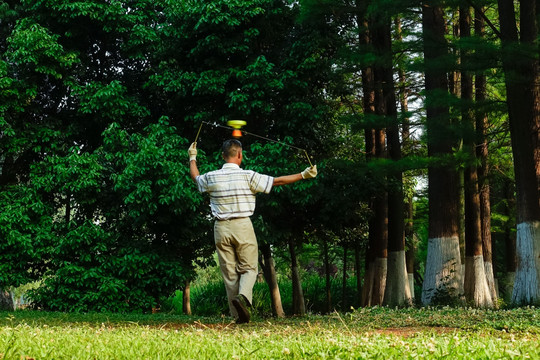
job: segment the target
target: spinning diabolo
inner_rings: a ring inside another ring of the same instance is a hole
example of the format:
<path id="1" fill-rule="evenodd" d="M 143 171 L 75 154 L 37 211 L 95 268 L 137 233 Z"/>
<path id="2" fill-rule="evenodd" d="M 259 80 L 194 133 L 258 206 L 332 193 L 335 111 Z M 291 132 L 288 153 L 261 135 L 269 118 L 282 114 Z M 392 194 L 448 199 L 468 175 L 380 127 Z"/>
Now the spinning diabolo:
<path id="1" fill-rule="evenodd" d="M 246 125 L 246 121 L 242 120 L 229 120 L 228 122 L 227 120 L 227 125 L 233 128 L 232 135 L 233 137 L 238 138 L 242 136 L 242 132 L 240 129 L 244 126 Z"/>

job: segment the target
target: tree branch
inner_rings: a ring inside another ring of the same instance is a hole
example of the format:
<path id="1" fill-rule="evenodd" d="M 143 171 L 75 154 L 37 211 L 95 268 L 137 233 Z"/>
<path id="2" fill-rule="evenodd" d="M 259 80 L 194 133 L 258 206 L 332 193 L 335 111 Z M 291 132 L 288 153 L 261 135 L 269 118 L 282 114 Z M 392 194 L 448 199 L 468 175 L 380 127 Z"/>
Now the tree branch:
<path id="1" fill-rule="evenodd" d="M 502 35 L 500 32 L 484 13 L 481 8 L 474 4 L 472 0 L 466 0 L 467 3 L 472 7 L 473 7 L 477 14 L 478 13 L 484 19 L 486 23 L 492 30 L 495 33 L 498 38 L 502 40 Z"/>

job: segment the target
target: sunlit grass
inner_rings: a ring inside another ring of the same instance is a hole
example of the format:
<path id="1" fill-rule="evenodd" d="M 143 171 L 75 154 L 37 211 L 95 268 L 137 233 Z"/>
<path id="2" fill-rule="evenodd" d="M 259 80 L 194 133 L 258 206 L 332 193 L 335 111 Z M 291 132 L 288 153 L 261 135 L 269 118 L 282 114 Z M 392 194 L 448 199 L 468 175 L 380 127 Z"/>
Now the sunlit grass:
<path id="1" fill-rule="evenodd" d="M 0 359 L 261 359 L 376 359 L 403 358 L 407 359 L 426 358 L 475 359 L 540 358 L 540 311 L 533 308 L 494 311 L 484 310 L 444 308 L 438 309 L 406 309 L 368 308 L 349 313 L 281 319 L 257 319 L 248 325 L 235 325 L 226 318 L 201 318 L 160 314 L 146 315 L 90 314 L 70 314 L 23 311 L 12 313 L 0 312 Z"/>

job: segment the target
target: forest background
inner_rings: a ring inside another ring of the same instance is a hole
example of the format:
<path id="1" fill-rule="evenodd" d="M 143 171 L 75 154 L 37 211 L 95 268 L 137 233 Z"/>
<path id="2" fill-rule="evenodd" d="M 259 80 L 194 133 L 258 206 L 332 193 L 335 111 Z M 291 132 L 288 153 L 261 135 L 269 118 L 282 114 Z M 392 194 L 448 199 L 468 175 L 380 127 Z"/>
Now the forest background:
<path id="1" fill-rule="evenodd" d="M 198 133 L 199 163 L 202 172 L 220 167 L 219 145 L 231 133 L 212 124 L 225 125 L 228 119 L 246 119 L 246 131 L 299 147 L 306 152 L 253 136 L 244 135 L 245 167 L 274 176 L 301 171 L 310 161 L 318 165 L 320 176 L 260 197 L 253 218 L 259 240 L 262 275 L 267 282 L 273 315 L 285 316 L 279 283 L 289 278 L 290 306 L 284 307 L 293 315 L 306 313 L 305 280 L 311 274 L 324 280 L 325 287 L 317 290 L 324 306 L 317 311 L 376 305 L 399 306 L 466 303 L 478 307 L 498 307 L 504 301 L 515 306 L 540 302 L 540 183 L 538 10 L 534 1 L 376 1 L 144 1 L 88 1 L 26 0 L 0 2 L 0 288 L 5 298 L 8 290 L 33 282 L 34 286 L 25 295 L 37 309 L 67 311 L 152 311 L 181 291 L 184 311 L 191 312 L 189 289 L 205 267 L 214 266 L 212 225 L 207 198 L 198 193 L 188 174 L 187 149 Z M 343 287 L 331 286 L 338 268 Z"/>

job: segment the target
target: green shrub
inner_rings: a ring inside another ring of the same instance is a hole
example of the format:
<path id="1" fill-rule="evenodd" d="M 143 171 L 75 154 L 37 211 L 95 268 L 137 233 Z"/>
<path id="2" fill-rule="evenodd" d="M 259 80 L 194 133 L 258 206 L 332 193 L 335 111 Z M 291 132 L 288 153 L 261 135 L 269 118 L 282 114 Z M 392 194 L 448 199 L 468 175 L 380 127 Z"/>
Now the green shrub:
<path id="1" fill-rule="evenodd" d="M 307 310 L 312 313 L 327 313 L 326 282 L 325 278 L 318 275 L 309 275 L 303 279 L 302 284 Z M 343 292 L 342 277 L 330 277 L 330 287 L 332 307 L 331 310 L 335 309 L 342 311 L 349 311 L 351 306 L 358 306 L 357 304 L 356 277 L 351 277 L 347 279 L 347 295 L 346 308 L 343 308 Z"/>
<path id="2" fill-rule="evenodd" d="M 194 314 L 204 316 L 213 316 L 221 314 L 228 314 L 229 310 L 227 302 L 227 296 L 223 282 L 214 281 L 212 282 L 208 282 L 202 286 L 192 286 L 191 291 L 191 307 Z M 182 302 L 180 300 L 180 312 L 182 311 L 181 306 Z"/>

